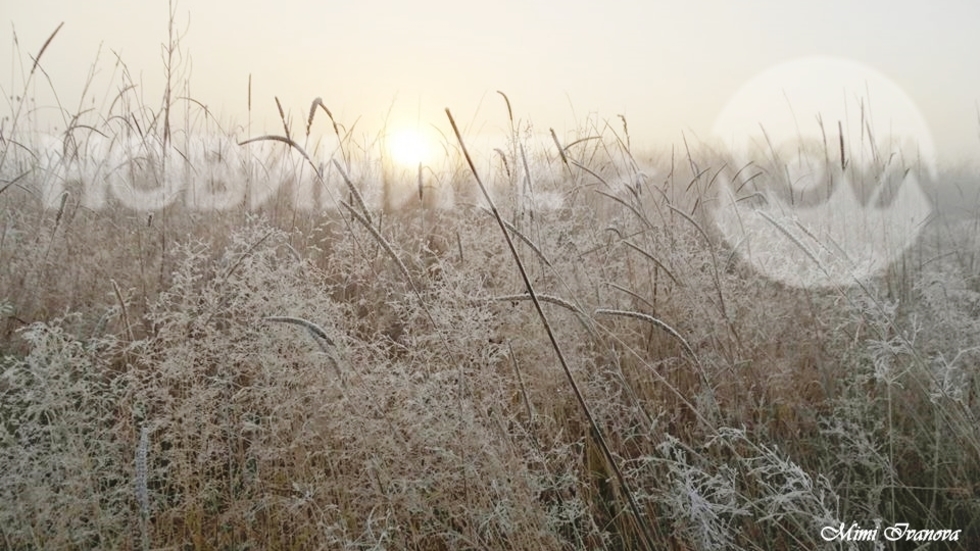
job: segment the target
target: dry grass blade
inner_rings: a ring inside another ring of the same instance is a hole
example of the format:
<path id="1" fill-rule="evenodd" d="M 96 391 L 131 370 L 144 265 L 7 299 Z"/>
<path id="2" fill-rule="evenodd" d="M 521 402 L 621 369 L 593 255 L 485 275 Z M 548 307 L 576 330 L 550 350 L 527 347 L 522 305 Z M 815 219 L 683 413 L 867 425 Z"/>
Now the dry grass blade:
<path id="1" fill-rule="evenodd" d="M 56 232 L 59 227 L 62 220 L 70 193 L 66 191 L 62 193 L 59 207 L 58 211 L 56 215 L 55 223 L 54 227 L 52 231 L 52 235 Z"/>
<path id="2" fill-rule="evenodd" d="M 363 226 L 370 232 L 372 236 L 395 262 L 399 269 L 406 278 L 411 287 L 415 289 L 414 281 L 409 271 L 398 255 L 395 252 L 388 240 L 383 237 L 367 218 L 356 210 L 344 200 L 339 203 Z"/>
<path id="3" fill-rule="evenodd" d="M 336 350 L 336 344 L 319 325 L 302 318 L 287 316 L 267 316 L 262 320 L 270 322 L 290 324 L 304 327 L 313 337 L 318 346 L 327 356 L 338 378 L 342 385 L 346 386 L 339 364 L 331 351 L 327 346 L 333 347 Z"/>
<path id="4" fill-rule="evenodd" d="M 649 300 L 637 293 L 613 282 L 605 282 L 605 284 L 628 295 L 634 299 L 645 304 L 648 307 L 652 309 L 655 307 Z"/>
<path id="5" fill-rule="evenodd" d="M 8 133 L 12 136 L 15 135 L 21 112 L 27 100 L 27 94 L 32 82 L 34 74 L 38 68 L 40 60 L 46 50 L 64 24 L 62 21 L 46 40 L 40 49 L 37 55 L 33 57 L 32 67 L 27 77 L 24 81 L 23 91 L 17 104 L 16 110 L 12 118 L 12 123 Z M 6 143 L 0 150 L 0 169 L 5 165 L 9 147 Z M 9 185 L 2 189 L 5 190 Z"/>
<path id="6" fill-rule="evenodd" d="M 598 338 L 598 334 L 591 322 L 591 318 L 582 311 L 579 307 L 564 299 L 551 295 L 538 293 L 537 297 L 540 301 L 556 305 L 571 311 L 579 320 L 585 330 L 594 338 Z M 531 300 L 530 294 L 517 294 L 497 297 L 491 299 L 496 302 L 514 302 L 518 301 Z"/>
<path id="7" fill-rule="evenodd" d="M 320 175 L 319 169 L 304 149 L 303 147 L 287 136 L 287 137 L 272 135 L 263 136 L 247 139 L 238 143 L 239 146 L 243 146 L 251 143 L 265 140 L 270 141 L 278 141 L 296 149 L 304 158 L 313 170 L 315 174 Z"/>
<path id="8" fill-rule="evenodd" d="M 709 247 L 711 246 L 711 240 L 708 235 L 699 223 L 687 213 L 680 209 L 672 205 L 668 204 L 667 207 L 672 211 L 683 217 L 687 221 L 695 227 L 702 236 Z"/>
<path id="9" fill-rule="evenodd" d="M 334 131 L 337 138 L 340 139 L 341 137 L 340 128 L 334 117 L 329 109 L 321 101 L 319 105 L 321 108 L 327 115 L 331 122 Z"/>
<path id="10" fill-rule="evenodd" d="M 627 120 L 624 115 L 618 113 L 617 117 L 621 120 L 625 137 L 626 137 L 626 148 L 627 152 L 631 152 L 631 143 L 630 136 L 628 128 Z"/>
<path id="11" fill-rule="evenodd" d="M 550 134 L 558 150 L 561 159 L 564 165 L 568 167 L 569 163 L 567 158 L 565 154 L 565 150 L 561 144 L 553 128 L 549 128 Z"/>
<path id="12" fill-rule="evenodd" d="M 140 527 L 142 549 L 146 550 L 150 549 L 150 537 L 148 527 L 148 523 L 150 512 L 150 499 L 147 480 L 148 470 L 149 432 L 149 426 L 143 425 L 140 432 L 140 437 L 135 456 L 135 466 L 136 474 L 135 478 L 136 494 L 140 509 L 139 527 Z"/>
<path id="13" fill-rule="evenodd" d="M 64 24 L 64 22 L 61 22 L 47 39 L 44 43 L 38 53 L 34 58 L 30 74 L 33 74 L 37 68 L 41 58 L 48 47 L 53 40 Z"/>
<path id="14" fill-rule="evenodd" d="M 639 253 L 653 262 L 666 273 L 669 278 L 678 286 L 684 286 L 672 273 L 667 267 L 651 254 L 639 247 L 639 246 L 628 240 L 624 240 L 623 243 Z"/>
<path id="15" fill-rule="evenodd" d="M 337 160 L 333 160 L 334 165 L 340 173 L 354 200 L 366 221 L 369 226 L 373 226 L 373 220 L 360 193 L 353 184 L 346 172 Z"/>
<path id="16" fill-rule="evenodd" d="M 518 149 L 524 170 L 525 180 L 525 186 L 522 191 L 524 194 L 533 193 L 533 185 L 526 153 L 523 142 L 518 139 L 517 128 L 515 125 L 511 103 L 507 95 L 502 91 L 498 90 L 497 93 L 501 95 L 505 101 L 508 113 L 508 117 L 511 133 L 511 139 L 515 142 Z M 508 169 L 508 177 L 510 175 Z"/>
<path id="17" fill-rule="evenodd" d="M 838 120 L 839 140 L 840 159 L 841 165 L 841 169 L 842 171 L 846 170 L 847 164 L 847 160 L 845 154 L 845 146 L 844 142 L 842 126 L 842 122 Z"/>
<path id="18" fill-rule="evenodd" d="M 280 117 L 282 123 L 284 128 L 284 132 L 287 139 L 291 140 L 291 132 L 282 107 L 279 98 L 275 96 L 275 101 Z"/>
<path id="19" fill-rule="evenodd" d="M 499 148 L 495 148 L 494 150 L 500 157 L 504 167 L 506 175 L 507 175 L 508 179 L 511 178 L 511 172 L 507 158 L 506 154 Z"/>
<path id="20" fill-rule="evenodd" d="M 529 424 L 534 422 L 534 409 L 529 399 L 525 383 L 516 357 L 510 344 L 508 342 L 508 349 L 518 381 Z"/>
<path id="21" fill-rule="evenodd" d="M 317 343 L 324 352 L 330 351 L 324 347 L 324 343 L 332 347 L 336 347 L 335 343 L 320 326 L 312 322 L 302 318 L 286 316 L 268 316 L 263 318 L 264 321 L 292 324 L 300 326 L 305 328 L 317 339 Z"/>
<path id="22" fill-rule="evenodd" d="M 574 304 L 559 297 L 542 293 L 537 293 L 538 300 L 560 306 L 578 315 L 583 315 L 582 310 Z M 501 302 L 527 300 L 531 300 L 531 295 L 527 294 L 516 294 L 514 295 L 507 295 L 495 297 L 491 300 Z"/>
<path id="23" fill-rule="evenodd" d="M 654 325 L 664 330 L 680 342 L 685 350 L 699 366 L 701 362 L 687 341 L 683 336 L 668 324 L 653 316 L 639 312 L 608 309 L 596 309 L 594 315 L 606 315 L 628 317 L 645 321 Z"/>
<path id="24" fill-rule="evenodd" d="M 566 145 L 564 148 L 567 151 L 573 147 L 579 144 L 584 143 L 591 141 L 597 140 L 601 140 L 603 138 L 600 136 L 585 136 L 587 137 L 580 138 L 573 141 Z"/>
<path id="25" fill-rule="evenodd" d="M 134 335 L 129 318 L 126 303 L 118 286 L 118 285 L 114 279 L 110 279 L 110 282 L 113 288 L 114 293 L 120 306 L 126 330 L 127 336 L 130 342 L 136 341 Z"/>
<path id="26" fill-rule="evenodd" d="M 599 190 L 595 190 L 596 193 L 610 199 L 628 209 L 645 225 L 650 228 L 654 227 L 645 214 L 640 211 L 634 206 L 628 203 L 622 199 L 612 194 Z"/>
<path id="27" fill-rule="evenodd" d="M 508 118 L 511 125 L 513 127 L 514 120 L 513 119 L 513 113 L 510 101 L 507 95 L 502 91 L 498 89 L 497 93 L 502 96 L 506 104 L 508 114 Z"/>
<path id="28" fill-rule="evenodd" d="M 406 280 L 410 288 L 418 301 L 420 306 L 433 327 L 440 327 L 423 297 L 413 277 L 392 246 L 371 223 L 365 215 L 360 213 L 345 201 L 340 201 L 340 205 L 346 209 L 360 224 L 364 226 L 395 263 Z M 438 334 L 442 343 L 450 357 L 456 356 L 449 344 L 444 331 L 439 330 Z M 463 382 L 462 371 L 461 372 L 460 381 L 461 389 Z M 461 361 L 456 364 L 462 366 Z M 460 396 L 462 400 L 462 391 Z"/>
<path id="29" fill-rule="evenodd" d="M 728 314 L 728 310 L 724 296 L 713 244 L 710 238 L 701 225 L 685 212 L 669 204 L 666 206 L 672 211 L 678 214 L 694 226 L 704 239 L 711 256 L 712 276 L 715 284 L 715 288 L 719 303 L 719 310 L 725 320 L 730 331 L 737 342 L 740 342 L 740 337 Z"/>
<path id="30" fill-rule="evenodd" d="M 267 232 L 259 239 L 248 248 L 245 252 L 241 254 L 236 262 L 226 270 L 219 281 L 222 283 L 227 280 L 248 256 L 249 256 L 264 242 L 275 232 L 272 231 Z"/>
<path id="31" fill-rule="evenodd" d="M 17 182 L 29 174 L 31 173 L 28 171 L 21 174 L 14 178 L 1 188 L 0 189 L 0 195 L 9 188 L 13 186 Z"/>
<path id="32" fill-rule="evenodd" d="M 552 267 L 550 260 L 546 257 L 536 244 L 522 233 L 508 221 L 504 220 L 503 223 L 508 229 L 516 235 L 532 249 L 545 265 Z"/>
<path id="33" fill-rule="evenodd" d="M 308 137 L 310 133 L 313 121 L 314 121 L 317 106 L 323 106 L 322 98 L 318 97 L 313 100 L 311 104 L 309 111 L 305 134 Z"/>
<path id="34" fill-rule="evenodd" d="M 468 165 L 481 191 L 491 210 L 517 266 L 528 294 L 543 325 L 568 382 L 585 416 L 609 467 L 615 473 L 618 484 L 627 498 L 628 505 L 639 528 L 640 541 L 645 549 L 652 551 L 654 539 L 645 516 L 641 512 L 632 491 L 608 445 L 602 431 L 590 409 L 572 373 L 546 315 L 542 308 L 541 303 L 501 216 L 475 166 L 456 123 L 448 107 L 446 113 Z"/>
<path id="35" fill-rule="evenodd" d="M 601 183 L 608 189 L 612 189 L 612 188 L 605 179 L 596 172 L 591 169 L 583 164 L 571 159 L 571 164 L 582 170 L 592 176 Z"/>
<path id="36" fill-rule="evenodd" d="M 824 274 L 830 276 L 827 270 L 817 257 L 815 253 L 787 229 L 770 215 L 764 211 L 759 211 L 759 214 L 799 248 L 806 256 L 812 260 L 817 267 L 819 267 Z M 805 227 L 799 226 L 805 231 Z"/>
<path id="37" fill-rule="evenodd" d="M 234 264 L 229 267 L 220 277 L 217 281 L 217 286 L 223 286 L 231 276 L 238 268 L 246 258 L 252 255 L 256 249 L 275 232 L 269 231 L 249 247 L 246 251 L 241 254 Z M 216 313 L 233 297 L 229 294 L 225 294 L 204 320 L 202 325 L 208 325 L 211 321 Z"/>

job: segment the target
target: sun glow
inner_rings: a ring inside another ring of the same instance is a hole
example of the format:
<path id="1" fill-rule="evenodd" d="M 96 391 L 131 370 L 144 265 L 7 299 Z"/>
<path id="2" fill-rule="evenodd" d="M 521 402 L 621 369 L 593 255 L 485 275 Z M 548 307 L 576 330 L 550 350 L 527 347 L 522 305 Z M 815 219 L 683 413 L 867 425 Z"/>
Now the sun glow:
<path id="1" fill-rule="evenodd" d="M 420 164 L 430 163 L 435 149 L 431 140 L 422 133 L 414 129 L 405 128 L 394 131 L 387 136 L 387 148 L 392 160 L 401 167 L 415 169 Z"/>

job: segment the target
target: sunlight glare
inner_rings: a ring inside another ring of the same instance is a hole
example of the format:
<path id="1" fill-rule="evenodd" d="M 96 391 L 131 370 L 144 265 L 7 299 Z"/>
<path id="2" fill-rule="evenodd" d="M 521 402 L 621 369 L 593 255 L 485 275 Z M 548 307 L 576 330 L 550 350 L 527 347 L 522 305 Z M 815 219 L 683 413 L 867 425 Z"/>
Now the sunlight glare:
<path id="1" fill-rule="evenodd" d="M 427 137 L 417 130 L 405 128 L 397 130 L 388 136 L 387 147 L 393 161 L 404 168 L 415 169 L 420 163 L 425 164 L 431 161 L 434 148 L 431 142 Z"/>

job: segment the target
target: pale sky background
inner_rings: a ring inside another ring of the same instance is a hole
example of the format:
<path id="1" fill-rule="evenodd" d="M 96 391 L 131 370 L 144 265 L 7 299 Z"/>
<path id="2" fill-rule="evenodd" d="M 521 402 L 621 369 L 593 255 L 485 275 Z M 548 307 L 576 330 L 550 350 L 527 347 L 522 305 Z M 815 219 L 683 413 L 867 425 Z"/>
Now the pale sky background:
<path id="1" fill-rule="evenodd" d="M 788 0 L 710 1 L 500 1 L 482 4 L 457 0 L 418 0 L 414 2 L 281 0 L 277 1 L 184 0 L 177 5 L 177 27 L 189 29 L 181 48 L 192 59 L 191 94 L 227 121 L 245 122 L 248 78 L 252 74 L 254 134 L 280 131 L 273 96 L 278 95 L 300 128 L 312 99 L 319 95 L 341 123 L 362 119 L 357 126 L 364 134 L 375 134 L 392 104 L 390 124 L 434 124 L 448 134 L 445 106 L 475 131 L 490 132 L 507 128 L 506 111 L 495 90 L 509 94 L 517 116 L 544 133 L 550 126 L 565 137 L 591 113 L 615 122 L 618 113 L 627 116 L 634 143 L 680 144 L 682 131 L 690 137 L 705 136 L 728 99 L 749 79 L 773 65 L 816 54 L 842 57 L 867 65 L 893 80 L 913 99 L 930 126 L 942 160 L 979 159 L 980 143 L 977 105 L 980 100 L 980 1 L 942 0 L 933 2 L 828 0 L 802 3 Z M 168 7 L 165 1 L 0 0 L 0 21 L 6 27 L 0 42 L 0 83 L 7 94 L 21 92 L 10 87 L 16 76 L 10 29 L 16 30 L 22 52 L 34 54 L 60 21 L 66 23 L 41 60 L 63 103 L 74 109 L 101 42 L 103 48 L 98 77 L 90 93 L 100 100 L 119 85 L 110 81 L 114 50 L 126 62 L 148 105 L 158 108 L 162 90 L 161 43 L 166 40 Z"/>

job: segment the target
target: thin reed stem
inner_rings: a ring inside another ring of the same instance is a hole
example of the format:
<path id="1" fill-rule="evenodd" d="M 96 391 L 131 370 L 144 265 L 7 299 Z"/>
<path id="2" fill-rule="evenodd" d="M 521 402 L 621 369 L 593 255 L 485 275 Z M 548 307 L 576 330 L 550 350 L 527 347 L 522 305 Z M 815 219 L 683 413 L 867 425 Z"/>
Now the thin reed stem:
<path id="1" fill-rule="evenodd" d="M 607 463 L 616 476 L 618 484 L 627 498 L 629 507 L 640 530 L 641 541 L 645 550 L 652 551 L 654 539 L 645 516 L 641 512 L 632 491 L 610 449 L 603 434 L 582 393 L 573 375 L 541 304 L 503 220 L 493 200 L 478 173 L 450 110 L 446 108 L 446 113 L 468 165 L 497 223 L 520 273 L 521 278 L 551 343 L 564 373 L 598 443 Z"/>

